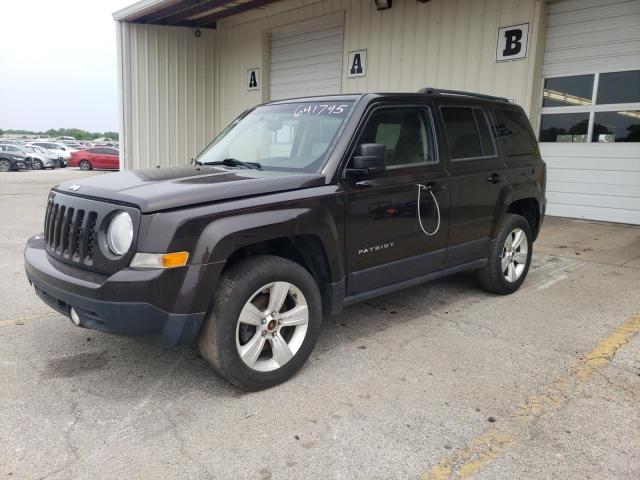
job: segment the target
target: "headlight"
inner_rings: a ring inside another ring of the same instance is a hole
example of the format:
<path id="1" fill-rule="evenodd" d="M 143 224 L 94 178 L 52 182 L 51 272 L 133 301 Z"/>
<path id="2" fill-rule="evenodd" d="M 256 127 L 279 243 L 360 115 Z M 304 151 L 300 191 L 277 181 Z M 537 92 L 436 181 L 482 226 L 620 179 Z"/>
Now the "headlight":
<path id="1" fill-rule="evenodd" d="M 121 212 L 115 215 L 109 226 L 107 234 L 107 240 L 108 246 L 112 253 L 116 255 L 121 256 L 127 253 L 131 246 L 133 238 L 133 224 L 130 215 L 126 212 Z"/>

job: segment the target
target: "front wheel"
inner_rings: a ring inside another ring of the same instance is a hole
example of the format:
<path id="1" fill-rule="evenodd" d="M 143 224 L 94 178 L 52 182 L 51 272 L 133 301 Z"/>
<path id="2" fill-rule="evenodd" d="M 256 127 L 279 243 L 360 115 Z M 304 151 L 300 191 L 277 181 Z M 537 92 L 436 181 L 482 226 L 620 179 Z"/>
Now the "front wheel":
<path id="1" fill-rule="evenodd" d="M 11 170 L 12 168 L 11 162 L 3 159 L 4 160 L 0 160 L 0 172 L 7 172 Z"/>
<path id="2" fill-rule="evenodd" d="M 481 286 L 491 292 L 504 295 L 515 292 L 525 280 L 530 266 L 532 255 L 532 234 L 530 226 L 526 219 L 520 215 L 506 214 L 496 238 L 492 243 L 491 251 L 486 266 L 477 271 L 477 278 Z"/>
<path id="3" fill-rule="evenodd" d="M 33 159 L 31 162 L 31 168 L 34 170 L 40 170 L 44 169 L 44 166 L 42 161 L 37 159 Z"/>
<path id="4" fill-rule="evenodd" d="M 92 170 L 92 164 L 87 160 L 83 160 L 79 162 L 79 168 L 84 171 L 87 171 Z"/>
<path id="5" fill-rule="evenodd" d="M 304 363 L 313 349 L 319 335 L 322 313 L 320 292 L 314 278 L 300 265 L 284 258 L 271 256 L 254 256 L 236 264 L 223 274 L 198 339 L 200 351 L 211 367 L 224 378 L 241 389 L 253 391 L 272 387 L 289 379 Z"/>

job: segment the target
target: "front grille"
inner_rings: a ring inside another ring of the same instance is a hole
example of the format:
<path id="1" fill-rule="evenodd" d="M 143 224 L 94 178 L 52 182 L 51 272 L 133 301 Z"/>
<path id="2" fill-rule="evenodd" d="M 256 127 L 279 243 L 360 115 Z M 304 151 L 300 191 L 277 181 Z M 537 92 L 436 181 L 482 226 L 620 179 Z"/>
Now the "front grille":
<path id="1" fill-rule="evenodd" d="M 93 260 L 94 246 L 97 238 L 96 231 L 97 212 L 85 210 L 63 205 L 50 198 L 48 203 L 45 218 L 44 233 L 47 250 L 51 253 L 66 260 L 81 264 L 91 265 Z"/>
<path id="2" fill-rule="evenodd" d="M 54 190 L 50 194 L 46 209 L 44 224 L 45 247 L 48 254 L 60 261 L 86 269 L 105 274 L 115 273 L 128 265 L 134 253 L 134 244 L 127 254 L 123 256 L 116 256 L 109 252 L 106 246 L 106 231 L 113 215 L 120 211 L 127 211 L 132 217 L 135 233 L 139 219 L 139 212 L 136 208 L 126 205 L 119 205 L 76 196 L 66 195 Z"/>

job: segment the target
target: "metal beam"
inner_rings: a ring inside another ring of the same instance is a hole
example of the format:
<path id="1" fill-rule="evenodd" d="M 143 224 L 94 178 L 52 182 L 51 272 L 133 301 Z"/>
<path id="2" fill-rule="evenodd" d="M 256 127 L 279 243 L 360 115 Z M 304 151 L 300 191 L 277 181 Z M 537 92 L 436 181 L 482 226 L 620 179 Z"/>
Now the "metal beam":
<path id="1" fill-rule="evenodd" d="M 180 26 L 202 27 L 206 28 L 215 25 L 216 21 L 226 17 L 247 11 L 256 8 L 268 5 L 268 4 L 273 3 L 278 0 L 254 0 L 243 4 L 228 8 L 210 15 L 208 15 L 198 18 L 174 23 L 173 25 Z"/>
<path id="2" fill-rule="evenodd" d="M 182 0 L 178 2 L 159 9 L 149 14 L 135 20 L 136 23 L 143 23 L 154 24 L 166 17 L 193 7 L 195 5 L 199 5 L 204 3 L 208 3 L 209 0 L 189 1 L 191 0 Z"/>
<path id="3" fill-rule="evenodd" d="M 167 14 L 163 15 L 149 23 L 156 23 L 166 25 L 171 25 L 184 20 L 186 21 L 189 17 L 207 12 L 230 3 L 234 0 L 200 0 L 196 2 L 188 2 L 188 5 L 183 8 L 175 9 Z"/>

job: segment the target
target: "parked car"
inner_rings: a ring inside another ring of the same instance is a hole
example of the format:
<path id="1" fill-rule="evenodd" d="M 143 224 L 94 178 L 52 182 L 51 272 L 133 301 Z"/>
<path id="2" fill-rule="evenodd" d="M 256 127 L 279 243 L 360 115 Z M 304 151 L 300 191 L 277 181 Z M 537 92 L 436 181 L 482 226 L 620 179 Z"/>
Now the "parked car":
<path id="1" fill-rule="evenodd" d="M 29 158 L 27 154 L 14 145 L 4 144 L 0 144 L 0 172 L 6 172 L 19 169 L 28 168 L 29 164 Z"/>
<path id="2" fill-rule="evenodd" d="M 371 94 L 305 98 L 273 102 L 247 110 L 226 129 L 189 165 L 124 172 L 63 183 L 50 191 L 43 234 L 29 239 L 25 252 L 26 274 L 39 297 L 78 326 L 112 333 L 153 338 L 169 345 L 197 342 L 204 358 L 217 373 L 242 389 L 255 390 L 273 386 L 291 377 L 305 362 L 319 336 L 323 315 L 338 313 L 345 306 L 457 272 L 472 270 L 483 288 L 498 295 L 514 293 L 524 282 L 531 262 L 533 247 L 545 214 L 546 168 L 524 110 L 505 99 L 464 92 L 424 89 L 416 94 Z M 521 306 L 515 298 L 512 305 L 515 312 Z"/>
<path id="3" fill-rule="evenodd" d="M 77 151 L 72 153 L 68 164 L 73 167 L 78 167 L 82 170 L 88 171 L 94 169 L 119 170 L 119 152 L 115 149 L 107 147 L 93 147 L 86 149 Z"/>
<path id="4" fill-rule="evenodd" d="M 58 155 L 61 165 L 59 166 L 63 167 L 67 166 L 70 155 L 73 150 L 66 146 L 56 142 L 44 141 L 36 141 L 29 144 L 31 145 L 35 145 L 46 149 Z"/>
<path id="5" fill-rule="evenodd" d="M 38 170 L 48 168 L 55 169 L 58 165 L 58 158 L 55 154 L 33 145 L 24 145 L 19 148 L 29 156 L 29 165 L 31 169 Z"/>

